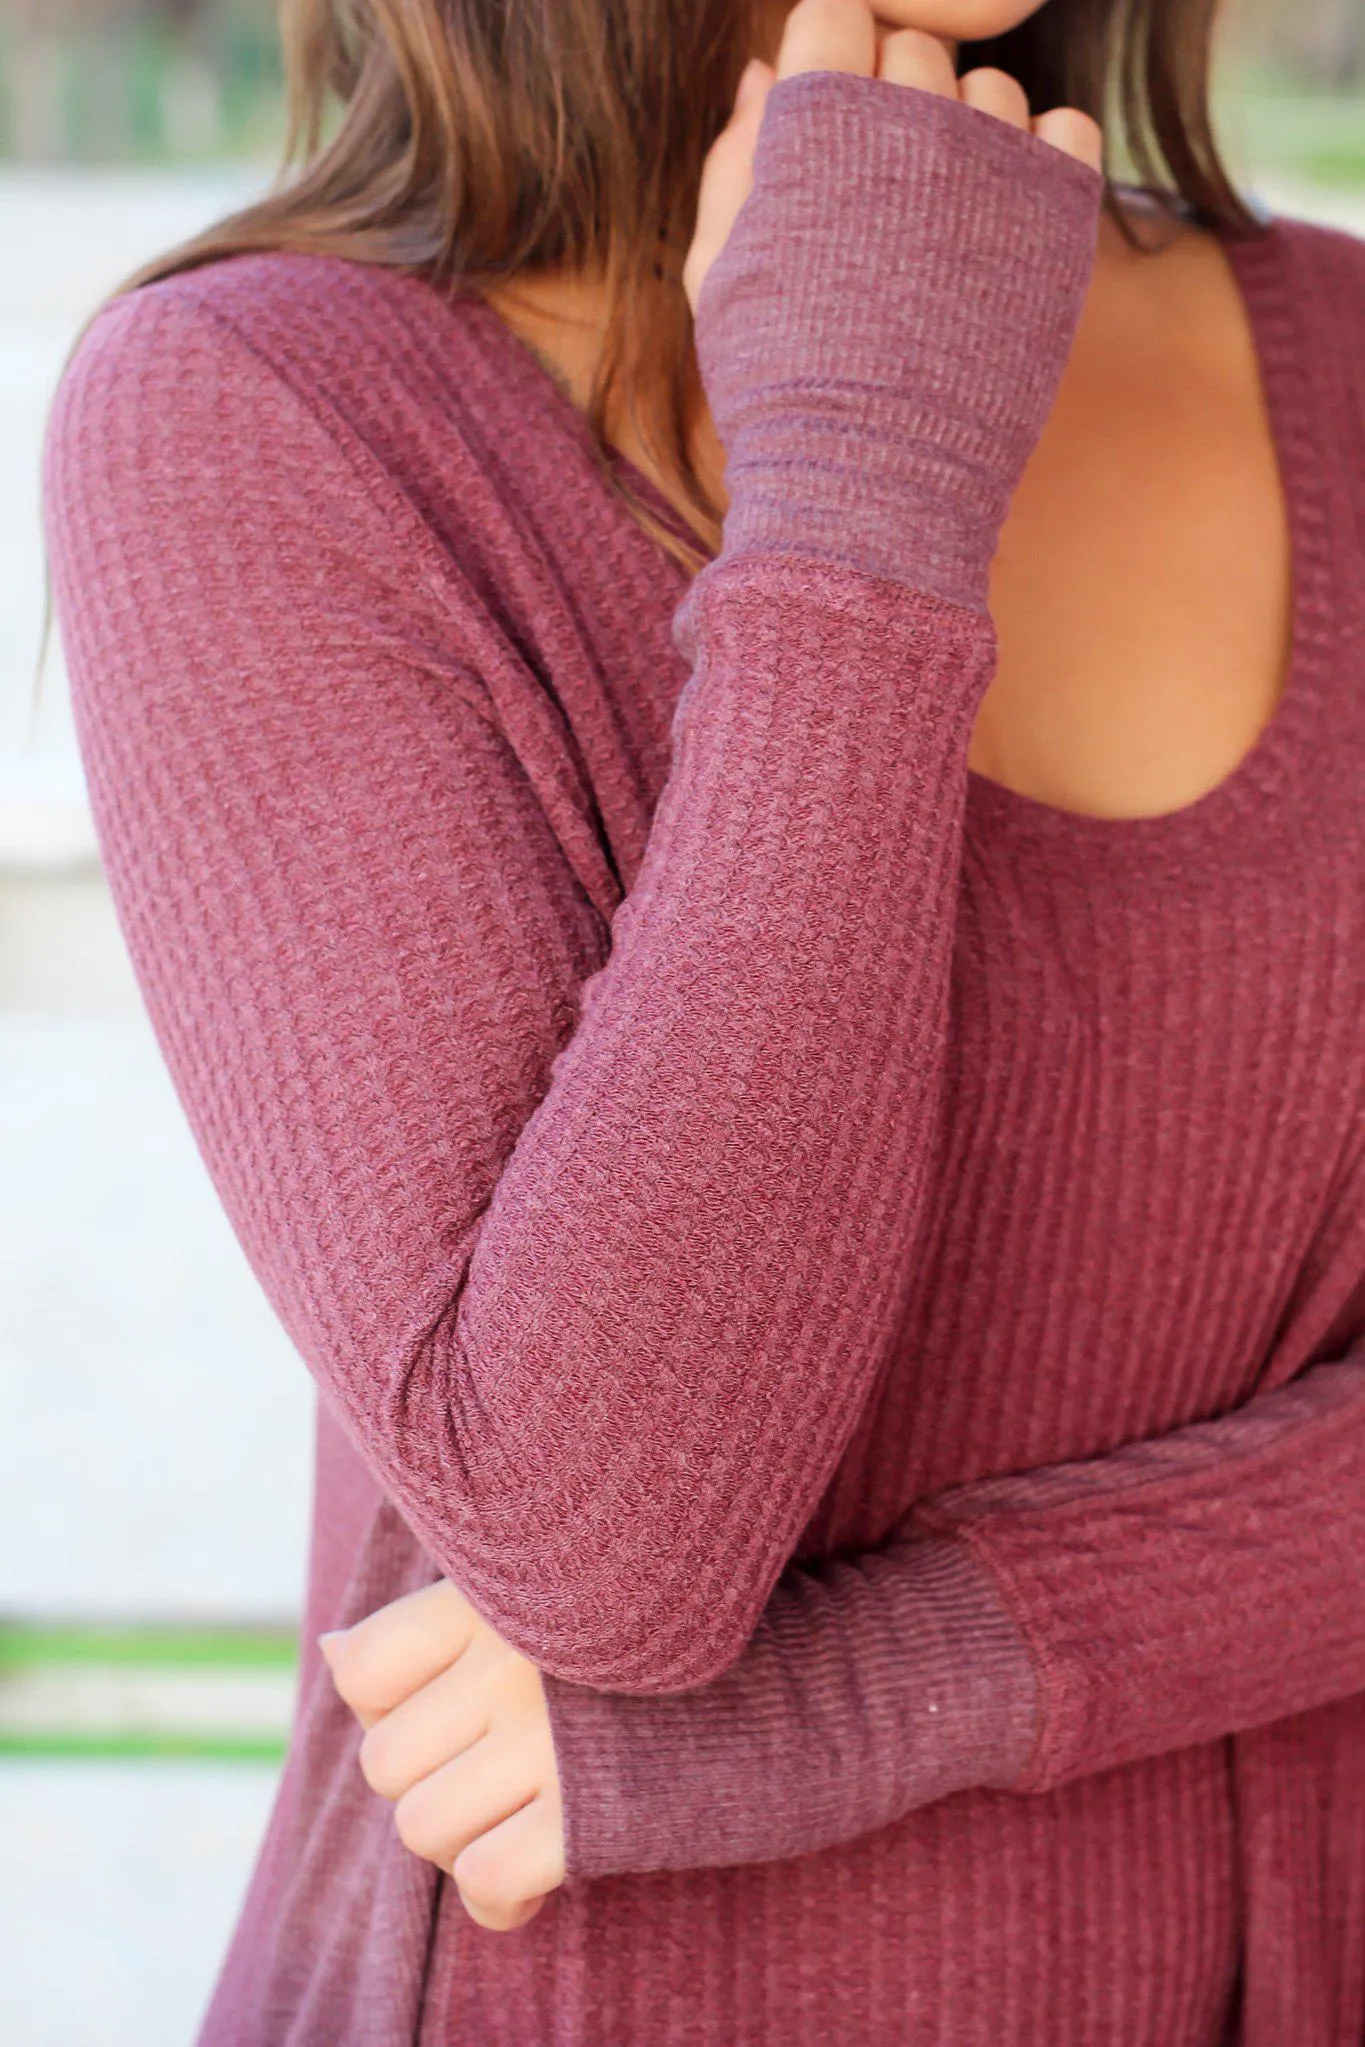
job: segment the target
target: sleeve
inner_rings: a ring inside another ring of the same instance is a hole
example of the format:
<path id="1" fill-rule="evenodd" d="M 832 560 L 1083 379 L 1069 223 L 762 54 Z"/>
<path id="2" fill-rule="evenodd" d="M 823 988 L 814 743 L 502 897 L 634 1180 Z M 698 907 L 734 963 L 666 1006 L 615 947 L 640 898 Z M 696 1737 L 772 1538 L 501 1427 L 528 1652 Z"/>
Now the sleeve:
<path id="1" fill-rule="evenodd" d="M 888 1545 L 851 1560 L 787 1567 L 745 1655 L 712 1685 L 674 1698 L 626 1699 L 546 1680 L 564 1795 L 569 1876 L 773 1860 L 855 1838 L 954 1791 L 986 1788 L 1041 1794 L 1078 1777 L 1244 1731 L 1365 1691 L 1365 1344 L 1218 1418 L 1090 1459 L 958 1487 L 914 1509 Z"/>
<path id="2" fill-rule="evenodd" d="M 734 476 L 725 548 L 691 583 L 674 628 L 691 670 L 676 707 L 671 765 L 635 882 L 604 930 L 551 831 L 533 769 L 499 721 L 489 665 L 516 661 L 395 485 L 322 404 L 182 280 L 130 295 L 106 313 L 66 375 L 48 437 L 45 504 L 57 602 L 101 849 L 132 960 L 186 1114 L 246 1253 L 311 1372 L 418 1540 L 504 1637 L 559 1677 L 629 1691 L 666 1691 L 711 1679 L 738 1658 L 837 1463 L 891 1334 L 922 1208 L 923 1167 L 942 1061 L 968 736 L 995 657 L 982 595 L 997 521 L 1064 368 L 1092 258 L 1100 179 L 1019 130 L 884 82 L 815 74 L 774 89 L 746 220 L 707 279 L 698 335 Z M 804 218 L 817 146 L 847 173 L 847 197 Z M 867 434 L 895 449 L 860 483 Z M 855 263 L 846 204 L 866 229 Z"/>

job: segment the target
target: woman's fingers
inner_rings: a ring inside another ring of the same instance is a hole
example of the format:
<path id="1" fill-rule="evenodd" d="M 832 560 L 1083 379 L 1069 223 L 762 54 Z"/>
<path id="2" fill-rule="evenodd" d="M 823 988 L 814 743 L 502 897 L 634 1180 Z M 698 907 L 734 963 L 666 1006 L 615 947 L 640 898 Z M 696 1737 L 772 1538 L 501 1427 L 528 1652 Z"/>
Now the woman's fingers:
<path id="1" fill-rule="evenodd" d="M 1073 109 L 1059 109 L 1033 120 L 1024 90 L 1016 80 L 995 68 L 978 68 L 959 80 L 949 43 L 923 30 L 890 27 L 877 18 L 866 0 L 796 0 L 786 16 L 775 68 L 757 61 L 750 65 L 729 122 L 709 151 L 703 168 L 695 232 L 682 270 L 682 283 L 695 315 L 705 276 L 727 241 L 736 218 L 752 188 L 753 155 L 767 97 L 774 82 L 808 72 L 831 71 L 879 77 L 892 83 L 954 99 L 1029 133 L 1097 170 L 1102 169 L 1103 143 L 1097 123 Z"/>
<path id="2" fill-rule="evenodd" d="M 1104 143 L 1102 132 L 1097 122 L 1087 115 L 1073 108 L 1059 108 L 1037 117 L 1033 123 L 1033 132 L 1039 138 L 1097 171 L 1103 171 Z"/>
<path id="3" fill-rule="evenodd" d="M 1018 81 L 1003 71 L 992 68 L 978 68 L 964 75 L 958 85 L 959 95 L 965 104 L 1016 127 L 1026 129 L 1030 126 L 1030 108 L 1027 96 Z"/>
<path id="4" fill-rule="evenodd" d="M 477 1686 L 471 1686 L 462 1661 L 445 1670 L 369 1726 L 359 1746 L 358 1759 L 363 1776 L 372 1790 L 394 1802 L 412 1786 L 487 1734 L 489 1722 L 488 1701 Z"/>
<path id="5" fill-rule="evenodd" d="M 448 1579 L 442 1579 L 376 1610 L 348 1629 L 318 1638 L 338 1693 L 368 1727 L 376 1715 L 386 1714 L 462 1655 L 483 1623 L 474 1608 Z"/>
<path id="6" fill-rule="evenodd" d="M 360 1769 L 373 1790 L 392 1800 L 495 1730 L 504 1749 L 519 1745 L 529 1785 L 554 1775 L 553 1749 L 543 1678 L 538 1668 L 485 1627 L 464 1655 L 369 1727 L 359 1747 Z"/>
<path id="7" fill-rule="evenodd" d="M 1031 119 L 1029 102 L 1021 85 L 1007 73 L 985 66 L 965 74 L 959 82 L 959 93 L 963 103 L 1021 129 L 1031 129 L 1037 138 L 1097 170 L 1102 170 L 1104 149 L 1102 133 L 1095 120 L 1073 108 L 1060 108 Z"/>
<path id="8" fill-rule="evenodd" d="M 887 34 L 880 44 L 880 76 L 893 83 L 928 91 L 950 98 L 957 95 L 958 87 L 952 58 L 946 45 L 937 38 L 925 32 L 911 29 L 900 29 Z"/>
<path id="9" fill-rule="evenodd" d="M 772 67 L 756 59 L 749 64 L 741 80 L 731 118 L 706 155 L 702 171 L 695 228 L 682 273 L 682 284 L 694 311 L 705 274 L 727 240 L 737 214 L 751 190 L 754 148 L 768 91 L 776 77 Z"/>
<path id="10" fill-rule="evenodd" d="M 982 67 L 965 74 L 956 85 L 963 103 L 1018 128 L 1030 130 L 1039 139 L 1097 171 L 1103 170 L 1104 144 L 1101 128 L 1094 119 L 1074 108 L 1058 108 L 1033 119 L 1025 89 L 1010 75 L 992 67 Z"/>
<path id="11" fill-rule="evenodd" d="M 394 1823 L 401 1842 L 412 1852 L 446 1870 L 471 1843 L 532 1802 L 542 1803 L 541 1819 L 551 1837 L 557 1836 L 557 1851 L 562 1861 L 562 1805 L 556 1772 L 541 1743 L 517 1730 L 494 1730 L 406 1790 L 394 1804 Z M 538 1865 L 534 1883 L 519 1868 L 512 1872 L 509 1858 L 508 1876 L 522 1882 L 521 1896 L 528 1897 L 550 1887 L 559 1877 L 541 1881 Z"/>
<path id="12" fill-rule="evenodd" d="M 873 14 L 865 0 L 797 0 L 786 18 L 775 70 L 780 79 L 811 71 L 842 71 L 871 77 L 876 68 L 877 38 Z"/>
<path id="13" fill-rule="evenodd" d="M 408 1788 L 394 1803 L 394 1823 L 399 1838 L 409 1851 L 448 1871 L 457 1855 L 479 1835 L 503 1820 L 534 1796 L 534 1787 L 527 1784 L 516 1757 L 509 1756 L 491 1733 Z"/>
<path id="14" fill-rule="evenodd" d="M 450 1871 L 457 1857 L 466 1856 L 462 1896 L 472 1918 L 494 1931 L 525 1925 L 565 1875 L 562 1796 L 543 1680 L 536 1666 L 497 1635 L 448 1579 L 395 1600 L 351 1627 L 318 1638 L 338 1692 L 366 1728 L 358 1752 L 362 1773 L 371 1789 L 393 1803 L 397 1836 L 410 1851 Z"/>
<path id="15" fill-rule="evenodd" d="M 563 1882 L 565 1874 L 563 1826 L 549 1801 L 539 1797 L 473 1841 L 454 1858 L 451 1871 L 466 1909 L 475 1922 L 493 1930 L 510 1930 L 525 1923 L 543 1906 L 545 1895 Z"/>

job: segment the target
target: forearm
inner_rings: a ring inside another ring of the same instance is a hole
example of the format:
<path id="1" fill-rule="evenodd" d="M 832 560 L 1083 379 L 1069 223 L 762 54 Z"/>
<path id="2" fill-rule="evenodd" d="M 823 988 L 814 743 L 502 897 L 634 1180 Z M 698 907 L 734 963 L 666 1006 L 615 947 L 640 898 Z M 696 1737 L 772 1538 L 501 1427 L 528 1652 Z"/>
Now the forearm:
<path id="1" fill-rule="evenodd" d="M 912 1511 L 897 1539 L 859 1558 L 787 1570 L 743 1659 L 718 1682 L 670 1699 L 631 1699 L 548 1680 L 546 1689 L 564 1795 L 570 1876 L 775 1859 L 854 1838 L 952 1792 L 981 1787 L 1035 1793 L 1130 1761 L 1241 1732 L 1365 1690 L 1365 1351 L 1357 1351 L 1219 1418 L 1097 1458 L 961 1487 Z"/>
<path id="2" fill-rule="evenodd" d="M 551 1668 L 608 1672 L 621 1688 L 664 1688 L 710 1675 L 739 1654 L 837 1459 L 892 1332 L 921 1207 L 924 1163 L 945 1042 L 949 953 L 970 710 L 990 668 L 983 623 L 862 576 L 791 560 L 753 558 L 725 569 L 694 613 L 699 656 L 676 727 L 675 768 L 656 814 L 644 867 L 614 920 L 610 963 L 585 985 L 579 1025 L 496 1187 L 458 1303 L 407 1377 L 414 1442 L 428 1443 L 447 1420 L 466 1442 L 464 1477 L 483 1531 L 438 1558 L 489 1619 L 529 1654 L 545 1643 L 529 1616 L 555 1612 Z M 512 1533 L 501 1555 L 488 1536 Z"/>
<path id="3" fill-rule="evenodd" d="M 49 448 L 49 529 L 84 756 L 110 880 L 149 1008 L 201 1148 L 259 1278 L 372 1470 L 434 1559 L 506 1638 L 561 1676 L 662 1691 L 712 1676 L 740 1654 L 840 1455 L 891 1331 L 917 1225 L 943 1047 L 969 732 L 995 660 L 984 590 L 993 520 L 1064 365 L 1092 257 L 1098 179 L 1023 134 L 957 107 L 957 124 L 895 87 L 845 103 L 849 80 L 787 97 L 798 134 L 772 128 L 771 191 L 709 276 L 699 329 L 736 458 L 736 545 L 695 579 L 676 624 L 691 672 L 674 717 L 672 762 L 638 871 L 605 936 L 540 797 L 548 772 L 501 715 L 519 656 L 347 421 L 322 415 L 261 346 L 197 307 L 192 280 L 114 309 L 66 379 Z M 805 120 L 837 102 L 835 200 L 803 245 Z M 881 379 L 879 492 L 858 495 L 867 378 Z M 882 169 L 900 167 L 900 190 L 878 197 L 858 266 L 843 198 L 868 205 Z M 947 247 L 920 212 L 947 189 L 963 242 Z M 801 289 L 770 269 L 779 244 Z M 819 242 L 821 275 L 795 266 Z"/>
<path id="4" fill-rule="evenodd" d="M 1365 1691 L 1365 1348 L 1357 1348 L 1224 1415 L 1095 1459 L 962 1487 L 914 1512 L 909 1525 L 966 1541 L 1008 1600 L 1042 1681 L 1039 1741 L 1013 1789 L 1036 1792 L 1143 1757 L 1226 1736 Z"/>
<path id="5" fill-rule="evenodd" d="M 155 1024 L 206 1158 L 260 1279 L 357 1446 L 428 1552 L 506 1638 L 566 1676 L 646 1690 L 699 1681 L 738 1656 L 839 1455 L 891 1331 L 922 1198 L 922 1163 L 940 1074 L 967 735 L 991 656 L 987 621 L 859 571 L 771 556 L 724 564 L 693 609 L 698 657 L 675 722 L 675 757 L 633 888 L 614 914 L 606 959 L 575 988 L 569 972 L 592 938 L 505 739 L 456 694 L 432 718 L 420 678 L 380 663 L 322 671 L 285 641 L 268 682 L 240 683 L 259 624 L 229 586 L 199 583 L 203 615 L 162 670 L 173 587 L 157 566 L 160 530 L 129 540 L 134 482 L 121 478 L 127 571 L 104 579 L 68 527 L 59 570 L 67 593 L 91 569 L 68 644 L 106 864 Z M 233 531 L 271 544 L 286 483 L 262 448 L 262 484 Z M 154 636 L 126 668 L 133 621 L 102 609 L 133 591 Z M 322 471 L 326 454 L 311 434 L 291 459 Z"/>
<path id="6" fill-rule="evenodd" d="M 568 1875 L 580 1878 L 656 1869 L 718 1867 L 807 1853 L 861 1836 L 957 1790 L 1012 1782 L 1031 1753 L 1038 1727 L 1038 1686 L 1030 1654 L 992 1582 L 961 1544 L 929 1537 L 845 1561 L 785 1571 L 741 1660 L 719 1678 L 697 1690 L 666 1697 L 630 1697 L 546 1678 L 544 1686 L 563 1798 Z"/>

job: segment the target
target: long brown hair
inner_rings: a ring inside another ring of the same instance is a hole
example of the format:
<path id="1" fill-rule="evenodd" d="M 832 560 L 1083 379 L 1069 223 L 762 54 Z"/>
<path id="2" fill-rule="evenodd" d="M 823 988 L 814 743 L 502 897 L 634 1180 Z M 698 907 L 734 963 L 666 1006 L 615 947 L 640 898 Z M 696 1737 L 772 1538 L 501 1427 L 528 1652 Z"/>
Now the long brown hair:
<path id="1" fill-rule="evenodd" d="M 740 72 L 773 12 L 766 0 L 282 0 L 282 22 L 291 115 L 284 170 L 274 192 L 137 272 L 130 287 L 231 255 L 264 250 L 324 253 L 416 272 L 444 291 L 492 290 L 522 274 L 557 268 L 600 275 L 609 312 L 587 418 L 609 482 L 660 544 L 692 568 L 718 549 L 721 519 L 689 457 L 689 431 L 701 395 L 679 267 L 690 239 L 703 157 L 728 116 Z M 1205 221 L 1252 233 L 1257 227 L 1222 166 L 1210 117 L 1211 40 L 1219 0 L 1048 0 L 1039 12 L 1006 36 L 962 48 L 960 68 L 997 63 L 1021 80 L 1035 109 L 1074 104 L 1117 127 L 1142 182 Z M 622 407 L 700 545 L 676 537 L 605 463 L 609 423 Z"/>

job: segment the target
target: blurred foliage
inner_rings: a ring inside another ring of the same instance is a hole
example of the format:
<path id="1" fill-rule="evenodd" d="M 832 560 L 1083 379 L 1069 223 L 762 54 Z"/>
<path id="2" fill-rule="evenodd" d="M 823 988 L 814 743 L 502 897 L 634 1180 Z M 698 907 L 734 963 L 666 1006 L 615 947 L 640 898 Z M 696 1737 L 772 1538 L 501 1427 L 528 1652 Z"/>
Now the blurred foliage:
<path id="1" fill-rule="evenodd" d="M 1221 97 L 1219 129 L 1230 145 L 1229 154 L 1236 167 L 1278 171 L 1314 183 L 1345 188 L 1365 187 L 1365 95 L 1355 93 L 1329 97 L 1319 92 L 1296 92 L 1282 76 L 1251 75 L 1238 91 L 1228 86 Z"/>
<path id="2" fill-rule="evenodd" d="M 1339 186 L 1365 184 L 1365 7 L 1360 0 L 1228 0 L 1227 43 L 1218 99 L 1218 126 L 1236 166 L 1285 173 L 1305 179 Z"/>
<path id="3" fill-rule="evenodd" d="M 277 155 L 285 124 L 276 12 L 269 0 L 180 0 L 120 7 L 111 0 L 20 9 L 12 3 L 0 20 L 0 156 L 39 161 L 170 162 Z"/>
<path id="4" fill-rule="evenodd" d="M 246 156 L 276 158 L 285 125 L 274 0 L 0 0 L 0 156 L 37 161 L 178 162 Z M 1338 183 L 1365 183 L 1365 0 L 1229 0 L 1232 16 L 1219 117 L 1236 163 Z"/>

